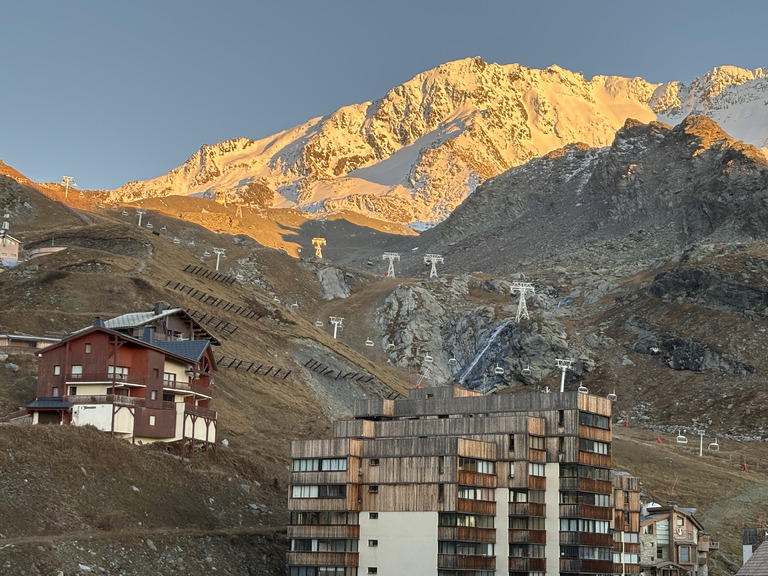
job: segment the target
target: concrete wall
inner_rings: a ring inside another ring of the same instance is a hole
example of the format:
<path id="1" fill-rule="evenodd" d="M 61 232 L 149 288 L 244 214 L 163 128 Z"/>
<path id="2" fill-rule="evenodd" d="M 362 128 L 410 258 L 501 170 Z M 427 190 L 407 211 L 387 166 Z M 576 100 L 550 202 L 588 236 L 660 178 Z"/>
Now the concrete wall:
<path id="1" fill-rule="evenodd" d="M 559 561 L 560 555 L 559 536 L 560 528 L 559 505 L 559 486 L 560 478 L 559 474 L 560 464 L 555 462 L 545 464 L 546 486 L 547 488 L 545 498 L 546 512 L 545 525 L 547 536 L 547 540 L 545 548 L 545 553 L 547 570 L 546 575 L 555 575 L 559 574 Z"/>
<path id="2" fill-rule="evenodd" d="M 434 511 L 426 512 L 378 512 L 378 519 L 369 519 L 370 512 L 360 512 L 359 567 L 359 574 L 366 574 L 369 567 L 376 567 L 379 574 L 433 576 L 437 574 L 438 513 Z M 369 540 L 377 540 L 378 546 L 369 546 Z"/>

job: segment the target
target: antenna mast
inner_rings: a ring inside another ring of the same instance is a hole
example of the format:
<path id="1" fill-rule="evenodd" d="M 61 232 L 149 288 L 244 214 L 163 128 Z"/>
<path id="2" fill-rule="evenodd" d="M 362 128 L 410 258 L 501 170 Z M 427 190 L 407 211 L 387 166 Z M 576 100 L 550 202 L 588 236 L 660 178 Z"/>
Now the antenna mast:
<path id="1" fill-rule="evenodd" d="M 386 275 L 393 278 L 395 277 L 394 260 L 400 261 L 400 254 L 392 252 L 387 252 L 383 254 L 383 259 L 389 259 L 389 265 L 388 270 Z"/>
<path id="2" fill-rule="evenodd" d="M 526 297 L 528 293 L 534 294 L 534 288 L 532 283 L 524 282 L 513 282 L 511 286 L 511 296 L 516 292 L 520 294 L 516 318 L 516 323 L 520 321 L 521 317 L 529 318 L 526 302 Z"/>
<path id="3" fill-rule="evenodd" d="M 426 254 L 424 257 L 425 264 L 431 264 L 430 278 L 436 277 L 438 276 L 436 268 L 436 263 L 443 263 L 444 261 L 443 256 L 436 254 Z"/>

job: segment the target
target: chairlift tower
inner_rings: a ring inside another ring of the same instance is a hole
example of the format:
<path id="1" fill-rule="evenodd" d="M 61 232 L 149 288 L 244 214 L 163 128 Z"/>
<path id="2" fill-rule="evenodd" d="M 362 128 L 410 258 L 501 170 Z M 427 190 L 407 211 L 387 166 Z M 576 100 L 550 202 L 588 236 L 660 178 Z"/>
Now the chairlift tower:
<path id="1" fill-rule="evenodd" d="M 400 254 L 392 252 L 387 252 L 383 254 L 383 259 L 389 259 L 389 263 L 388 270 L 386 275 L 393 278 L 395 277 L 394 264 L 394 260 L 400 261 Z"/>
<path id="2" fill-rule="evenodd" d="M 220 258 L 222 257 L 226 257 L 224 253 L 225 253 L 225 249 L 219 248 L 212 248 L 213 251 L 216 255 L 216 266 L 215 268 L 217 272 L 219 269 Z"/>
<path id="3" fill-rule="evenodd" d="M 512 296 L 516 291 L 520 294 L 519 299 L 516 320 L 519 323 L 522 316 L 529 320 L 529 316 L 527 308 L 526 299 L 528 293 L 535 293 L 533 284 L 526 282 L 513 282 L 511 286 L 511 292 Z"/>
<path id="4" fill-rule="evenodd" d="M 138 226 L 141 227 L 142 216 L 146 213 L 146 210 L 140 209 L 136 209 L 136 213 L 138 217 Z"/>
<path id="5" fill-rule="evenodd" d="M 436 254 L 426 254 L 424 257 L 425 264 L 431 264 L 430 278 L 437 277 L 437 273 L 436 266 L 437 263 L 443 263 L 444 261 L 443 256 Z"/>
<path id="6" fill-rule="evenodd" d="M 330 318 L 329 316 L 329 320 L 334 326 L 334 331 L 333 336 L 335 340 L 337 337 L 337 330 L 341 327 L 342 327 L 344 317 L 337 317 L 331 316 Z"/>
<path id="7" fill-rule="evenodd" d="M 565 359 L 556 359 L 556 363 L 557 367 L 561 369 L 561 376 L 560 393 L 564 392 L 565 380 L 565 376 L 566 370 L 570 368 L 574 360 L 570 358 Z"/>
<path id="8" fill-rule="evenodd" d="M 326 239 L 317 237 L 312 239 L 312 243 L 315 247 L 315 255 L 318 259 L 322 259 L 322 246 L 326 245 Z"/>
<path id="9" fill-rule="evenodd" d="M 0 228 L 0 236 L 6 236 L 9 232 L 9 222 L 10 214 L 8 213 L 4 213 L 3 217 L 4 219 Z"/>
<path id="10" fill-rule="evenodd" d="M 73 182 L 73 177 L 69 176 L 64 176 L 63 175 L 61 184 L 65 185 L 65 199 L 68 198 L 68 189 L 71 182 L 73 186 L 77 186 L 77 184 Z"/>

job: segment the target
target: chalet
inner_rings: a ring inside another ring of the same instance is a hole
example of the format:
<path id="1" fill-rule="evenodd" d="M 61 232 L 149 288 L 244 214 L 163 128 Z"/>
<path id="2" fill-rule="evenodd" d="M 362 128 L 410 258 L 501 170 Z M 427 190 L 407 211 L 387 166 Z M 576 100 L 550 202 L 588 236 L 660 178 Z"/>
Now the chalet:
<path id="1" fill-rule="evenodd" d="M 51 423 L 56 424 L 91 425 L 116 436 L 138 442 L 180 442 L 184 445 L 202 444 L 207 447 L 215 446 L 217 423 L 216 412 L 210 409 L 213 377 L 216 367 L 210 340 L 189 338 L 203 330 L 179 309 L 168 314 L 162 311 L 132 318 L 121 317 L 105 322 L 98 318 L 92 326 L 69 335 L 39 352 L 37 398 L 27 406 L 35 424 Z M 133 335 L 136 328 L 141 327 L 141 338 Z M 159 326 L 162 330 L 157 338 L 155 330 Z"/>
<path id="2" fill-rule="evenodd" d="M 643 507 L 643 513 L 640 523 L 640 563 L 644 573 L 648 576 L 684 576 L 691 575 L 706 576 L 708 572 L 707 563 L 708 552 L 718 544 L 711 543 L 700 522 L 693 516 L 695 508 L 683 508 L 674 503 L 669 503 L 665 506 L 652 503 Z"/>
<path id="3" fill-rule="evenodd" d="M 2 233 L 0 236 L 0 261 L 3 266 L 10 267 L 14 266 L 18 263 L 19 253 L 20 241 L 6 233 Z"/>
<path id="4" fill-rule="evenodd" d="M 768 545 L 758 545 L 754 552 L 750 554 L 746 561 L 736 574 L 735 576 L 765 576 L 768 572 Z"/>

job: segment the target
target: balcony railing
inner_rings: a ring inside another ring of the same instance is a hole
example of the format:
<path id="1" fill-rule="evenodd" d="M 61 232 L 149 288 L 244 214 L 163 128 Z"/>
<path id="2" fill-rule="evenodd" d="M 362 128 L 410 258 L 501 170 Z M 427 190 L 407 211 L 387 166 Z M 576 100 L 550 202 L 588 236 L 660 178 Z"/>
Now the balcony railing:
<path id="1" fill-rule="evenodd" d="M 191 392 L 191 393 L 209 398 L 211 397 L 211 388 L 197 384 L 181 382 L 172 380 L 163 380 L 163 388 L 175 390 Z"/>
<path id="2" fill-rule="evenodd" d="M 74 404 L 109 404 L 129 406 L 145 406 L 146 401 L 144 398 L 140 398 L 111 394 L 103 395 L 65 395 L 63 398 L 65 402 L 70 402 Z"/>
<path id="3" fill-rule="evenodd" d="M 217 420 L 217 415 L 216 411 L 203 407 L 184 403 L 184 413 L 213 420 Z"/>
<path id="4" fill-rule="evenodd" d="M 145 376 L 135 376 L 127 374 L 118 374 L 103 372 L 95 373 L 80 373 L 68 374 L 66 377 L 67 383 L 72 385 L 83 384 L 103 383 L 112 384 L 115 386 L 125 385 L 123 386 L 145 387 L 147 382 Z"/>

